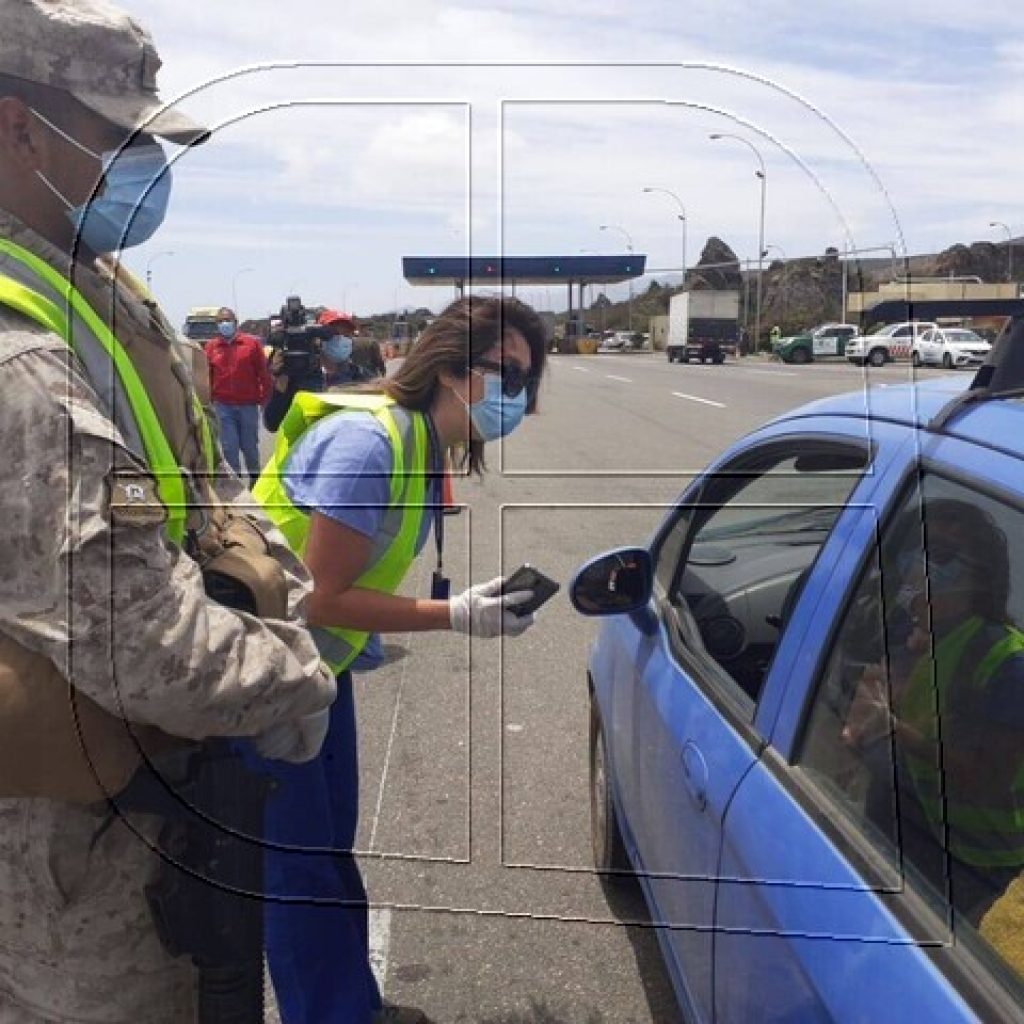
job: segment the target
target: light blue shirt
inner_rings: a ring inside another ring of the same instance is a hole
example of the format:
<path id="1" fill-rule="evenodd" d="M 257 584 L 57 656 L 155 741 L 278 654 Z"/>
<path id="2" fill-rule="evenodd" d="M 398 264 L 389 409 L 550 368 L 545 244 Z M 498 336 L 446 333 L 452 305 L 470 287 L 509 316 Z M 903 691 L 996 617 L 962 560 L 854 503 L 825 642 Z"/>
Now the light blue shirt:
<path id="1" fill-rule="evenodd" d="M 375 537 L 389 506 L 391 479 L 394 457 L 390 439 L 384 426 L 370 412 L 352 411 L 325 416 L 310 428 L 290 453 L 284 469 L 284 486 L 292 502 L 306 513 L 316 511 L 371 539 Z M 377 667 L 384 658 L 379 634 L 372 634 L 363 650 L 352 665 L 354 670 L 368 670 Z M 417 553 L 423 549 L 434 517 L 425 513 L 416 547 Z M 440 501 L 439 480 L 434 480 L 435 491 L 427 501 Z"/>

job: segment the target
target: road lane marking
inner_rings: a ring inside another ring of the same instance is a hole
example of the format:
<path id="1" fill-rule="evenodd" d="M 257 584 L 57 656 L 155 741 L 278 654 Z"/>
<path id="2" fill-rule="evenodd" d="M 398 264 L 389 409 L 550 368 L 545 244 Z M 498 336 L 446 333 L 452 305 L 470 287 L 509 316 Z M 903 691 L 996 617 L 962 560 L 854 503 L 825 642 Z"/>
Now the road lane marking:
<path id="1" fill-rule="evenodd" d="M 384 987 L 386 983 L 390 941 L 391 911 L 387 909 L 370 909 L 369 914 L 369 961 L 379 987 Z"/>
<path id="2" fill-rule="evenodd" d="M 589 368 L 584 367 L 576 365 L 575 364 L 572 368 L 575 370 L 582 372 L 590 372 Z"/>
<path id="3" fill-rule="evenodd" d="M 679 392 L 672 392 L 673 396 L 719 408 L 726 408 L 725 404 L 715 401 Z"/>
<path id="4" fill-rule="evenodd" d="M 629 383 L 633 383 L 632 379 L 618 376 L 614 375 L 606 374 L 606 378 L 622 382 Z"/>

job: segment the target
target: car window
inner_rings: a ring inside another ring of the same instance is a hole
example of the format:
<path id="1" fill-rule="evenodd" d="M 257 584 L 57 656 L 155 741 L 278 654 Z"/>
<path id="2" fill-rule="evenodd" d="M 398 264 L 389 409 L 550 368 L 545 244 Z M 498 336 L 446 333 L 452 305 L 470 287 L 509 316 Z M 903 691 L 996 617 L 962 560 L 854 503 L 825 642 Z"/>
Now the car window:
<path id="1" fill-rule="evenodd" d="M 900 327 L 900 328 L 893 332 L 893 337 L 906 337 L 912 334 L 913 329 L 908 326 Z"/>
<path id="2" fill-rule="evenodd" d="M 719 687 L 751 715 L 778 645 L 810 568 L 867 464 L 866 448 L 791 441 L 783 451 L 777 445 L 759 455 L 746 457 L 732 469 L 707 479 L 697 507 L 681 517 L 657 554 L 656 573 L 665 588 L 665 602 L 674 613 L 684 654 L 695 660 L 710 684 Z"/>
<path id="3" fill-rule="evenodd" d="M 1007 541 L 1024 532 L 1024 512 L 938 476 L 927 476 L 904 500 L 873 551 L 839 629 L 808 714 L 797 762 L 894 867 L 902 867 L 905 881 L 952 923 L 956 940 L 967 944 L 988 964 L 999 982 L 1024 995 L 1024 980 L 1008 967 L 1012 958 L 1022 970 L 1021 925 L 1024 913 L 1024 552 Z"/>

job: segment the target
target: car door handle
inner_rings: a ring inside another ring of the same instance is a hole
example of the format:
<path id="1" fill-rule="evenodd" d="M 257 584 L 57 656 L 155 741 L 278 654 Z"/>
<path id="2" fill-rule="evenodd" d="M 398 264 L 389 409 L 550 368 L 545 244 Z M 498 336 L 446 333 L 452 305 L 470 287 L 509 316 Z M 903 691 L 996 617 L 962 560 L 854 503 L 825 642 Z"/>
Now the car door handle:
<path id="1" fill-rule="evenodd" d="M 707 791 L 708 773 L 707 764 L 699 748 L 691 739 L 684 744 L 681 754 L 682 765 L 685 782 L 689 793 L 699 811 L 705 811 L 707 804 Z"/>

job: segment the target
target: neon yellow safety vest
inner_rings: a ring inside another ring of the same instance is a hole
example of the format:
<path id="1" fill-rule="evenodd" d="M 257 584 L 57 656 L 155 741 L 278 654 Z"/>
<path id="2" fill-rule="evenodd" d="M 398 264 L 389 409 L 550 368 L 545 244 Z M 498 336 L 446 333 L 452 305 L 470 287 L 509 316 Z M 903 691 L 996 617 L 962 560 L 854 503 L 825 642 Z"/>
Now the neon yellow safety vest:
<path id="1" fill-rule="evenodd" d="M 416 546 L 422 530 L 425 507 L 427 476 L 430 470 L 430 438 L 424 414 L 404 409 L 387 396 L 370 394 L 298 392 L 280 426 L 275 451 L 252 491 L 276 526 L 281 530 L 295 553 L 301 557 L 305 553 L 310 527 L 310 513 L 293 504 L 285 485 L 289 456 L 306 432 L 323 417 L 357 411 L 371 413 L 386 431 L 393 451 L 389 504 L 373 542 L 368 567 L 352 586 L 389 594 L 396 592 L 416 556 Z M 366 645 L 371 633 L 340 627 L 315 627 L 311 629 L 322 657 L 336 674 L 348 668 Z"/>
<path id="2" fill-rule="evenodd" d="M 169 540 L 180 546 L 183 542 L 189 505 L 185 477 L 144 386 L 127 351 L 81 293 L 63 275 L 34 253 L 8 240 L 0 239 L 0 257 L 8 257 L 0 277 L 0 301 L 61 337 L 84 365 L 88 377 L 107 408 L 130 449 L 145 462 L 156 480 L 158 494 L 168 513 L 166 529 Z M 192 398 L 202 427 L 206 459 L 211 472 L 216 464 L 216 454 L 211 430 L 197 395 Z"/>
<path id="3" fill-rule="evenodd" d="M 958 791 L 957 770 L 950 763 L 959 753 L 955 707 L 950 708 L 950 691 L 955 681 L 961 689 L 955 700 L 983 701 L 987 685 L 1007 660 L 1024 652 L 1024 633 L 1008 625 L 1001 626 L 1002 636 L 991 646 L 976 665 L 961 665 L 971 645 L 985 626 L 984 620 L 973 615 L 936 645 L 933 658 L 923 658 L 914 670 L 897 706 L 898 717 L 920 734 L 920 745 L 931 753 L 914 752 L 903 747 L 904 762 L 925 815 L 938 837 L 945 837 L 950 853 L 965 863 L 988 868 L 1024 866 L 1024 744 L 1008 792 L 991 792 L 983 804 L 975 798 L 968 800 Z M 970 744 L 977 744 L 977 735 L 970 736 Z"/>

